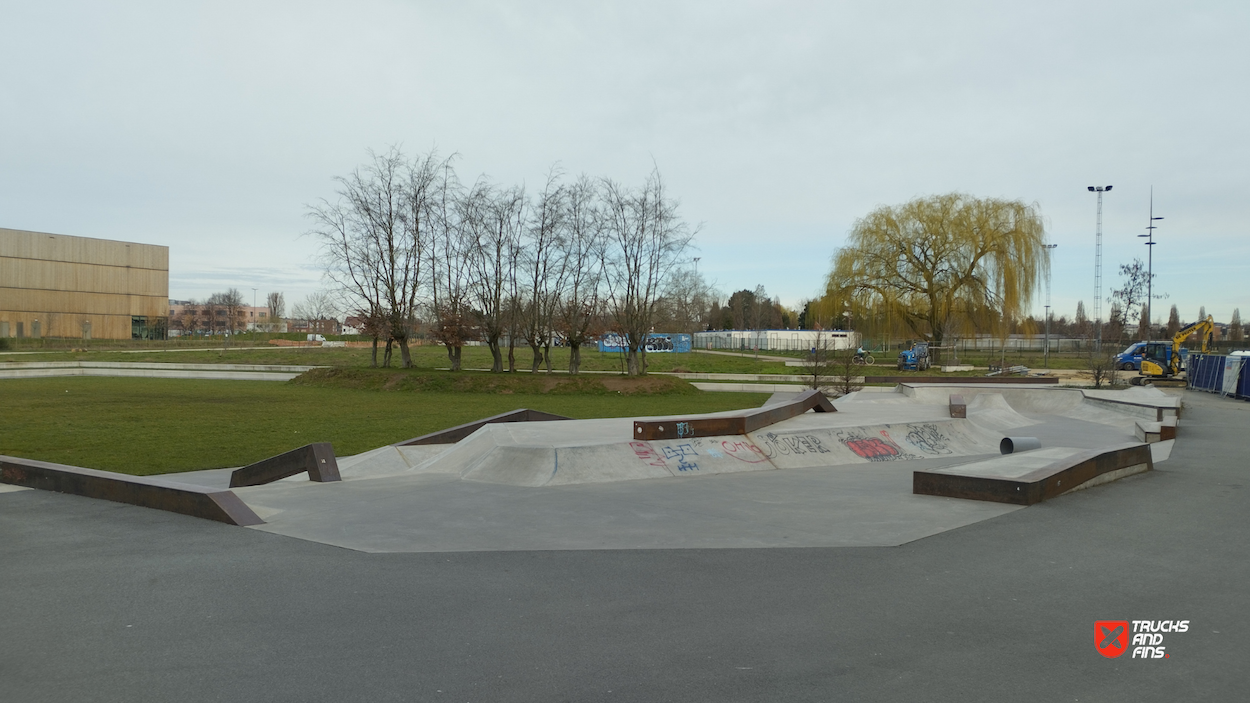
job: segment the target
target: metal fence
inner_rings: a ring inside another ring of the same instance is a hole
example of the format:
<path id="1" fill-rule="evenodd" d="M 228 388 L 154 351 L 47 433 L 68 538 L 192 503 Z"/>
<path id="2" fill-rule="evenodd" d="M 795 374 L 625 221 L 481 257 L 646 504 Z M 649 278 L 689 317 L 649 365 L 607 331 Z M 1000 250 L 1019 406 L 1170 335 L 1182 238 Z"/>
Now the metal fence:
<path id="1" fill-rule="evenodd" d="M 1187 356 L 1187 384 L 1190 389 L 1205 391 L 1250 401 L 1250 373 L 1247 369 L 1249 356 L 1229 356 L 1209 354 L 1192 353 Z"/>
<path id="2" fill-rule="evenodd" d="M 724 330 L 693 333 L 693 344 L 696 349 L 750 351 L 757 349 L 761 351 L 777 351 L 806 352 L 815 347 L 820 346 L 834 350 L 854 349 L 859 343 L 859 332 L 840 330 L 817 331 L 811 330 Z"/>

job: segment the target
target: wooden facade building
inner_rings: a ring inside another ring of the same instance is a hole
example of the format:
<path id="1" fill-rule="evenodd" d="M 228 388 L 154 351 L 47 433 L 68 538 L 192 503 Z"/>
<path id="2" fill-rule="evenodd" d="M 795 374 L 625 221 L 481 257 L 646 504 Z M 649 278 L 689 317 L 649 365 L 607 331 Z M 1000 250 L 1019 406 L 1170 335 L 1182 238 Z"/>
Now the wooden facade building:
<path id="1" fill-rule="evenodd" d="M 0 228 L 0 337 L 46 337 L 96 339 L 165 338 L 168 326 L 168 247 Z"/>

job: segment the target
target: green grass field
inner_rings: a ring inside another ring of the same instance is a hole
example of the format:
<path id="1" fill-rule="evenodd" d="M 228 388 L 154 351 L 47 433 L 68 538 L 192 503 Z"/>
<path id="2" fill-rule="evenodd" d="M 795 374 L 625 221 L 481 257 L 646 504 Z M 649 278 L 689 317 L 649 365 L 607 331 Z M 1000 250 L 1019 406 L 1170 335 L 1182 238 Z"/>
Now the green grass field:
<path id="1" fill-rule="evenodd" d="M 354 348 L 300 348 L 284 347 L 195 350 L 191 346 L 130 350 L 61 351 L 15 354 L 0 353 L 0 367 L 9 362 L 64 361 L 70 360 L 114 362 L 291 365 L 314 365 L 356 367 L 369 367 L 371 350 Z M 660 353 L 648 355 L 649 372 L 686 371 L 704 373 L 791 374 L 801 373 L 801 369 L 786 366 L 781 362 L 756 359 L 752 356 L 734 356 L 696 352 L 681 354 Z M 621 355 L 583 349 L 582 370 L 602 372 L 622 372 L 623 366 Z M 418 368 L 447 368 L 449 364 L 444 347 L 423 346 L 412 348 L 414 363 Z M 487 369 L 491 363 L 489 350 L 484 347 L 465 347 L 462 362 L 465 369 Z M 1085 354 L 1051 354 L 1049 367 L 1057 369 L 1085 369 L 1089 364 Z M 1039 352 L 1007 352 L 1006 365 L 1024 365 L 1036 369 L 1044 368 L 1044 356 Z M 960 361 L 981 367 L 999 363 L 1000 355 L 986 352 L 961 354 Z M 878 352 L 873 373 L 889 374 L 894 372 L 896 353 Z M 567 371 L 569 354 L 568 349 L 552 349 L 553 371 Z M 517 367 L 528 372 L 532 356 L 529 347 L 516 350 Z M 802 353 L 764 353 L 802 358 Z M 393 365 L 399 366 L 399 355 L 396 349 Z M 940 374 L 939 369 L 932 369 L 925 374 Z M 952 361 L 947 351 L 946 362 Z"/>
<path id="2" fill-rule="evenodd" d="M 348 455 L 518 408 L 530 408 L 580 418 L 711 412 L 760 406 L 767 394 L 704 393 L 681 387 L 664 388 L 651 381 L 641 388 L 623 387 L 619 393 L 608 387 L 559 390 L 524 384 L 542 382 L 542 378 L 512 376 L 507 385 L 465 390 L 448 389 L 391 391 L 347 387 L 353 380 L 326 381 L 326 385 L 269 382 L 77 377 L 0 381 L 0 454 L 141 475 L 243 465 L 313 442 L 330 441 L 337 455 Z M 366 378 L 362 386 L 384 387 L 387 372 L 379 371 L 377 379 Z"/>
<path id="3" fill-rule="evenodd" d="M 0 354 L 0 367 L 9 362 L 60 361 L 93 361 L 161 363 L 304 365 L 370 366 L 370 350 L 366 348 L 275 347 L 258 349 L 239 348 L 202 350 L 185 350 L 182 346 L 131 351 L 111 350 L 61 351 L 15 354 Z M 679 370 L 718 373 L 794 373 L 779 361 L 757 361 L 752 358 L 696 353 L 660 353 L 647 355 L 648 371 L 661 372 Z M 584 349 L 582 353 L 582 369 L 588 371 L 623 372 L 623 355 Z M 445 348 L 440 346 L 413 346 L 412 351 L 414 365 L 421 368 L 448 368 L 449 364 Z M 492 357 L 486 347 L 464 347 L 462 354 L 462 364 L 464 369 L 489 369 Z M 553 371 L 568 371 L 569 349 L 557 348 L 552 350 Z M 526 371 L 530 370 L 532 354 L 528 346 L 516 350 L 517 368 Z M 392 361 L 394 366 L 401 364 L 397 347 Z"/>

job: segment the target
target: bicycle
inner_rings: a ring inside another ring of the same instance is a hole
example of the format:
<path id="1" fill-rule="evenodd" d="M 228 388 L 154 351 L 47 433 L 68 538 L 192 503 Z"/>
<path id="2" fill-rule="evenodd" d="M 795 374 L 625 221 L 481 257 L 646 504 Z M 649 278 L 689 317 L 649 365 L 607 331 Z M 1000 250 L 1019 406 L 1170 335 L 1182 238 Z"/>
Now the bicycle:
<path id="1" fill-rule="evenodd" d="M 870 365 L 875 365 L 875 358 L 870 354 L 866 353 L 864 354 L 856 354 L 852 359 L 852 363 L 859 366 Z"/>

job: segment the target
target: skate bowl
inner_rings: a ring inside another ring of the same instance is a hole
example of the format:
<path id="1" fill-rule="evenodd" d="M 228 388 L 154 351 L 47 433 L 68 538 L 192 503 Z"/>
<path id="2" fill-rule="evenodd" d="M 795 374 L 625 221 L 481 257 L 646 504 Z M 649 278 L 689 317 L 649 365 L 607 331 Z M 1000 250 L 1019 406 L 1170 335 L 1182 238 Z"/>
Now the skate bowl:
<path id="1" fill-rule="evenodd" d="M 814 398 L 773 398 L 760 409 L 688 416 L 570 419 L 521 411 L 350 456 L 324 458 L 336 464 L 339 480 L 326 480 L 294 460 L 264 463 L 267 484 L 230 486 L 231 469 L 162 476 L 162 480 L 198 485 L 249 510 L 251 528 L 362 551 L 465 551 L 511 549 L 596 549 L 896 545 L 1013 511 L 1037 502 L 1147 471 L 1168 456 L 1173 440 L 1145 444 L 1138 440 L 1141 423 L 1163 418 L 1174 427 L 1181 410 L 1178 398 L 1150 388 L 1106 392 L 1015 384 L 923 385 L 866 389 L 835 400 L 824 412 L 815 412 Z M 638 440 L 638 426 L 670 429 L 680 424 L 701 428 L 698 434 Z M 1036 437 L 1040 448 L 1016 454 L 999 454 L 1004 437 Z M 742 428 L 737 433 L 711 434 L 716 428 Z"/>

